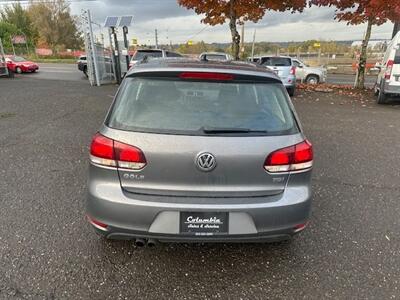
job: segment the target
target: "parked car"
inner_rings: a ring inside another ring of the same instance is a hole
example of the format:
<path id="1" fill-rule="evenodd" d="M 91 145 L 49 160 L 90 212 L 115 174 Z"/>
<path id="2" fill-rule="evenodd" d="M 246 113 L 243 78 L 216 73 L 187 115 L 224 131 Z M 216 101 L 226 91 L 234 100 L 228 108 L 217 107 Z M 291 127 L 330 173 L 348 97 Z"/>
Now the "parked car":
<path id="1" fill-rule="evenodd" d="M 140 61 L 146 57 L 151 58 L 156 58 L 177 57 L 182 57 L 182 55 L 178 53 L 161 49 L 139 49 L 134 52 L 134 53 L 131 59 L 130 64 L 130 68 L 134 66 Z"/>
<path id="2" fill-rule="evenodd" d="M 22 73 L 37 72 L 39 69 L 39 65 L 20 56 L 12 55 L 6 55 L 5 59 L 8 67 L 12 72 L 20 74 Z"/>
<path id="3" fill-rule="evenodd" d="M 88 76 L 87 73 L 87 57 L 84 55 L 83 55 L 79 57 L 77 61 L 78 70 L 82 71 L 86 76 Z"/>
<path id="4" fill-rule="evenodd" d="M 375 87 L 375 92 L 377 96 L 377 104 L 384 104 L 389 102 L 389 96 L 400 95 L 400 31 L 388 45 L 386 53 L 380 66 L 379 65 L 380 70 Z"/>
<path id="5" fill-rule="evenodd" d="M 98 59 L 99 66 L 99 70 L 103 73 L 108 74 L 112 74 L 113 72 L 112 60 L 111 57 L 107 56 L 99 56 Z M 80 56 L 77 62 L 78 69 L 84 73 L 87 78 L 88 76 L 88 70 L 87 57 L 85 56 Z"/>
<path id="6" fill-rule="evenodd" d="M 221 52 L 204 52 L 200 54 L 199 59 L 202 60 L 211 60 L 224 61 L 228 61 L 233 60 L 233 57 L 229 54 Z"/>
<path id="7" fill-rule="evenodd" d="M 292 58 L 293 63 L 296 68 L 296 79 L 301 81 L 305 83 L 312 84 L 325 83 L 326 81 L 327 76 L 327 72 L 326 68 L 322 67 L 311 67 L 298 59 L 294 58 Z"/>
<path id="8" fill-rule="evenodd" d="M 251 61 L 259 64 L 262 66 L 264 66 L 273 71 L 279 76 L 287 90 L 290 96 L 294 96 L 296 87 L 296 68 L 294 65 L 291 57 L 283 56 L 277 56 L 263 55 L 255 57 L 248 59 Z"/>
<path id="9" fill-rule="evenodd" d="M 128 72 L 103 124 L 91 142 L 87 206 L 88 220 L 98 232 L 108 238 L 133 239 L 138 246 L 153 245 L 158 241 L 237 242 L 274 241 L 288 239 L 305 228 L 309 219 L 311 203 L 311 173 L 313 162 L 312 144 L 305 137 L 291 101 L 279 77 L 274 73 L 254 64 L 239 62 L 206 62 L 198 60 L 176 59 L 156 59 L 138 64 Z"/>

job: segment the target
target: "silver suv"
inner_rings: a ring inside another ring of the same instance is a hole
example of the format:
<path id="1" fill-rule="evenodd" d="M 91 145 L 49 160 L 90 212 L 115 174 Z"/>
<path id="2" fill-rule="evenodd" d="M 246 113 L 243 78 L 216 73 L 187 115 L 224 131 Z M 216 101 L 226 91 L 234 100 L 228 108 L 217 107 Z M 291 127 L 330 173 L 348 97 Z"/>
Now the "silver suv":
<path id="1" fill-rule="evenodd" d="M 313 163 L 313 153 L 311 144 L 305 137 L 291 102 L 279 78 L 272 72 L 266 72 L 264 68 L 245 63 L 191 60 L 155 59 L 138 65 L 127 74 L 117 94 L 105 121 L 91 143 L 87 211 L 88 220 L 99 232 L 108 238 L 131 239 L 141 246 L 145 244 L 154 245 L 156 241 L 199 241 L 203 242 L 230 241 L 258 242 L 288 239 L 305 228 L 309 220 L 311 201 L 311 171 Z"/>
<path id="2" fill-rule="evenodd" d="M 277 74 L 286 88 L 290 96 L 294 96 L 296 87 L 296 68 L 293 62 L 291 57 L 283 56 L 277 56 L 264 55 L 256 57 L 248 59 L 251 61 L 259 64 L 271 70 Z"/>

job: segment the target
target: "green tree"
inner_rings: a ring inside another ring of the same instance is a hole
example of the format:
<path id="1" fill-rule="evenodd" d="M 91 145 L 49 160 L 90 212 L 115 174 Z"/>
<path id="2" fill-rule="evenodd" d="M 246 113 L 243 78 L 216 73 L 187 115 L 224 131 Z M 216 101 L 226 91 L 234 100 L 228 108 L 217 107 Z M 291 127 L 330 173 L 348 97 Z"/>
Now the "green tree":
<path id="1" fill-rule="evenodd" d="M 0 38 L 2 41 L 4 49 L 7 52 L 11 52 L 12 49 L 11 38 L 13 35 L 17 34 L 18 30 L 16 26 L 7 22 L 3 21 L 0 21 Z"/>
<path id="2" fill-rule="evenodd" d="M 15 26 L 18 32 L 15 34 L 23 35 L 26 37 L 28 45 L 31 47 L 35 47 L 38 37 L 38 33 L 36 29 L 33 25 L 32 21 L 27 11 L 22 7 L 20 3 L 16 3 L 12 5 L 5 7 L 3 11 L 1 12 L 1 16 L 2 20 L 6 22 Z"/>
<path id="3" fill-rule="evenodd" d="M 55 53 L 62 49 L 68 48 L 75 49 L 82 48 L 83 42 L 81 35 L 78 29 L 77 19 L 71 15 L 69 4 L 64 0 L 53 0 L 51 1 L 35 2 L 31 4 L 28 10 L 30 16 L 39 33 L 39 39 L 40 43 L 44 44 L 51 48 Z"/>

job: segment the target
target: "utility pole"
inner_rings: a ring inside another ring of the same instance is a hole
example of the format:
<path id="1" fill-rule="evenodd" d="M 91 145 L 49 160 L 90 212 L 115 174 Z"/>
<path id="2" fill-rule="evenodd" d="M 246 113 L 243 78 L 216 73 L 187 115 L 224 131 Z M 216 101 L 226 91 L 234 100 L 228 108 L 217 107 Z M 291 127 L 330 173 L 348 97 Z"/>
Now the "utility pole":
<path id="1" fill-rule="evenodd" d="M 10 36 L 10 39 L 13 51 L 14 57 L 16 54 L 14 44 L 13 38 Z"/>
<path id="2" fill-rule="evenodd" d="M 155 46 L 157 50 L 159 48 L 158 43 L 158 32 L 156 28 L 155 31 Z"/>
<path id="3" fill-rule="evenodd" d="M 252 55 L 252 61 L 254 61 L 254 57 L 255 45 L 256 33 L 256 29 L 254 29 L 253 37 L 252 48 L 251 57 Z"/>
<path id="4" fill-rule="evenodd" d="M 400 22 L 396 22 L 394 25 L 394 27 L 393 31 L 392 38 L 394 38 L 396 34 L 400 31 Z"/>
<path id="5" fill-rule="evenodd" d="M 96 48 L 94 41 L 93 30 L 92 26 L 92 22 L 90 10 L 87 10 L 87 16 L 89 32 L 90 40 L 90 46 L 92 50 L 93 58 L 94 70 L 95 82 L 97 86 L 100 86 L 100 79 L 98 67 L 99 67 L 97 59 Z"/>

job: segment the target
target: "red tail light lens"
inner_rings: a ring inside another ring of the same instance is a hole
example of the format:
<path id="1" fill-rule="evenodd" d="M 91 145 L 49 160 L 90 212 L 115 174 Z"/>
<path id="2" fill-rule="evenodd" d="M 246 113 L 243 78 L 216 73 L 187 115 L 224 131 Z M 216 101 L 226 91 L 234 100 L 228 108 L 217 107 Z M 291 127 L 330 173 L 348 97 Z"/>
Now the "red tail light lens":
<path id="1" fill-rule="evenodd" d="M 146 164 L 146 160 L 142 151 L 134 146 L 128 145 L 120 142 L 114 141 L 114 148 L 116 159 L 118 163 L 118 167 L 123 168 L 130 169 L 134 169 L 138 170 L 143 168 Z"/>
<path id="2" fill-rule="evenodd" d="M 385 74 L 385 78 L 386 80 L 390 80 L 392 72 L 392 67 L 393 69 L 394 62 L 393 60 L 389 60 L 387 63 Z"/>
<path id="3" fill-rule="evenodd" d="M 182 79 L 187 79 L 206 80 L 225 81 L 230 81 L 234 79 L 234 76 L 230 74 L 219 73 L 201 72 L 183 72 L 178 76 Z"/>
<path id="4" fill-rule="evenodd" d="M 296 67 L 294 66 L 292 66 L 290 71 L 290 75 L 295 75 L 296 73 Z"/>
<path id="5" fill-rule="evenodd" d="M 90 155 L 90 159 L 93 163 L 106 166 L 117 167 L 136 170 L 139 170 L 145 167 L 146 163 L 145 157 L 143 153 L 139 148 L 113 140 L 104 136 L 99 133 L 97 133 L 94 137 L 91 144 Z"/>
<path id="6" fill-rule="evenodd" d="M 299 144 L 281 149 L 269 154 L 265 161 L 264 166 L 265 170 L 271 173 L 287 172 L 292 171 L 298 171 L 312 168 L 313 162 L 313 151 L 311 143 L 306 140 Z"/>
<path id="7" fill-rule="evenodd" d="M 114 153 L 113 140 L 106 137 L 98 133 L 93 137 L 90 149 L 90 157 L 91 161 L 97 164 L 109 166 L 117 166 L 116 164 L 115 157 Z"/>

